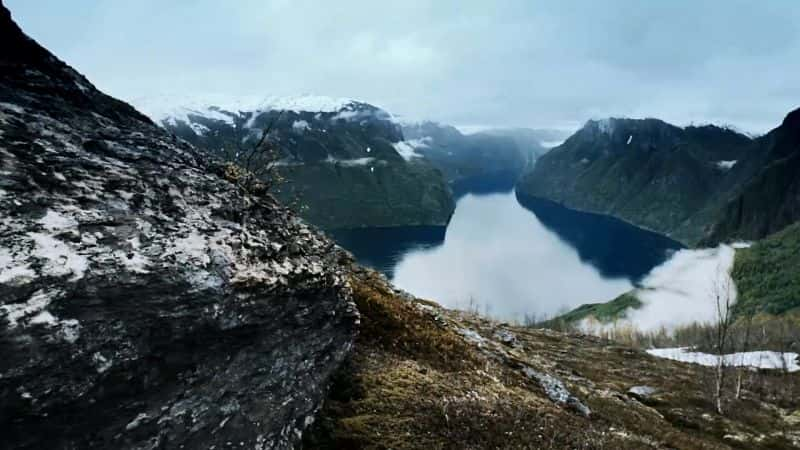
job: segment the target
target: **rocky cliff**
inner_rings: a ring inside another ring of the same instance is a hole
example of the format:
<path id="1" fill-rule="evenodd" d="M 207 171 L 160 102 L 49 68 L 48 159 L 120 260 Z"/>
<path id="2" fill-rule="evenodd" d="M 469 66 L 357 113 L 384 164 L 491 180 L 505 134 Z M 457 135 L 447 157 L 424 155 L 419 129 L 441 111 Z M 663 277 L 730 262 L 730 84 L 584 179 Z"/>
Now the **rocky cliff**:
<path id="1" fill-rule="evenodd" d="M 226 178 L 226 167 L 168 135 L 128 105 L 100 93 L 87 80 L 23 34 L 0 3 L 0 201 L 0 424 L 3 448 L 291 448 L 297 444 L 323 401 L 330 376 L 350 350 L 358 320 L 344 272 L 349 259 L 334 245 L 277 204 L 265 191 L 248 197 Z"/>

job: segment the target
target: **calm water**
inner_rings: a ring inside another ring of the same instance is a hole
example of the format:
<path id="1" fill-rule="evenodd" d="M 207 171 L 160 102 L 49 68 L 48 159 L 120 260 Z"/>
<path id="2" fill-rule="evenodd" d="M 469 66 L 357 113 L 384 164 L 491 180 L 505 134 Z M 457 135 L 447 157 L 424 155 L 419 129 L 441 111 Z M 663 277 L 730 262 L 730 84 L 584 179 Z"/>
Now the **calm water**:
<path id="1" fill-rule="evenodd" d="M 447 228 L 424 227 L 354 230 L 333 232 L 334 237 L 363 263 L 386 273 L 396 285 L 420 297 L 432 299 L 448 307 L 464 309 L 476 308 L 495 317 L 520 320 L 526 314 L 539 316 L 552 315 L 585 303 L 607 301 L 628 290 L 654 267 L 664 262 L 679 245 L 673 241 L 605 216 L 576 212 L 546 201 L 518 197 L 512 192 L 483 195 L 467 194 L 458 200 L 454 215 Z"/>

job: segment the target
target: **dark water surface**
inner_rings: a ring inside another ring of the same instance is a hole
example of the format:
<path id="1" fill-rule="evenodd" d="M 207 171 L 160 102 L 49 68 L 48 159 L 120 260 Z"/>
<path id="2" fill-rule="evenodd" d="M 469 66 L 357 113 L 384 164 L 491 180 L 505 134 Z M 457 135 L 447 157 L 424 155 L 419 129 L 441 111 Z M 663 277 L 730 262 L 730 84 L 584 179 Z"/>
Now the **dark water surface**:
<path id="1" fill-rule="evenodd" d="M 359 261 L 384 272 L 398 286 L 420 297 L 431 299 L 451 308 L 476 309 L 500 318 L 521 320 L 524 315 L 552 315 L 585 303 L 609 300 L 627 291 L 650 270 L 664 262 L 681 245 L 662 236 L 605 216 L 574 211 L 551 202 L 516 195 L 511 191 L 503 193 L 465 194 L 458 200 L 454 215 L 447 227 L 404 227 L 335 231 L 331 233 L 342 246 L 353 252 Z"/>

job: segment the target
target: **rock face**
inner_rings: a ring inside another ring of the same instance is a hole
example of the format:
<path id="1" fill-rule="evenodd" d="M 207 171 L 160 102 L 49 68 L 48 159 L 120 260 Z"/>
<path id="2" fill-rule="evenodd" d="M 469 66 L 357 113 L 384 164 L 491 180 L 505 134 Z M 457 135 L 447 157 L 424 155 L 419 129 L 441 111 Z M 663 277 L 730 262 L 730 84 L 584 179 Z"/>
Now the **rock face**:
<path id="1" fill-rule="evenodd" d="M 707 208 L 721 203 L 731 186 L 738 184 L 740 171 L 732 169 L 750 152 L 757 151 L 751 139 L 733 131 L 712 126 L 680 128 L 656 119 L 611 119 L 590 121 L 564 143 L 540 158 L 533 169 L 518 184 L 520 194 L 556 201 L 576 209 L 612 215 L 686 243 L 694 243 L 708 233 L 714 217 Z"/>
<path id="2" fill-rule="evenodd" d="M 0 3 L 0 205 L 0 424 L 3 448 L 241 448 L 290 448 L 297 444 L 321 403 L 331 374 L 351 349 L 358 320 L 345 274 L 348 257 L 264 193 L 247 197 L 225 178 L 225 167 L 168 135 L 128 105 L 100 93 L 87 80 L 23 34 Z"/>
<path id="3" fill-rule="evenodd" d="M 285 200 L 299 202 L 303 207 L 301 214 L 315 225 L 328 229 L 432 225 L 446 225 L 454 209 L 452 195 L 441 173 L 404 141 L 401 129 L 387 112 L 368 104 L 352 100 L 305 96 L 306 97 L 269 99 L 254 104 L 214 106 L 215 102 L 207 101 L 197 105 L 165 107 L 143 104 L 146 112 L 169 131 L 212 154 L 230 159 L 240 158 L 258 141 L 264 129 L 271 128 L 270 140 L 281 149 L 279 169 L 287 181 L 279 187 L 279 195 Z"/>

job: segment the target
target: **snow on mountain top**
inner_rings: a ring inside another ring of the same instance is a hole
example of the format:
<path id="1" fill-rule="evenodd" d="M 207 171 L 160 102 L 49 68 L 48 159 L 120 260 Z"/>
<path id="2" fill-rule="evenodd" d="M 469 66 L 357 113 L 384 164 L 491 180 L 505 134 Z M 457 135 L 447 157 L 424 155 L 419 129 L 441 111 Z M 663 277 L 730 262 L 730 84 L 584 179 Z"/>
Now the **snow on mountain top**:
<path id="1" fill-rule="evenodd" d="M 178 121 L 190 122 L 188 115 L 199 115 L 233 124 L 233 117 L 240 112 L 260 112 L 274 110 L 282 110 L 296 112 L 311 112 L 334 113 L 347 109 L 351 105 L 363 103 L 349 98 L 337 98 L 314 95 L 302 95 L 287 97 L 270 96 L 265 98 L 233 98 L 221 96 L 206 96 L 202 98 L 183 98 L 171 96 L 164 96 L 134 99 L 131 103 L 138 109 L 159 124 L 166 122 L 174 124 Z"/>

